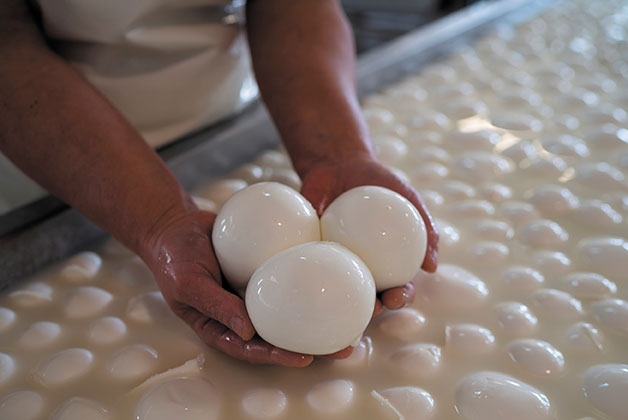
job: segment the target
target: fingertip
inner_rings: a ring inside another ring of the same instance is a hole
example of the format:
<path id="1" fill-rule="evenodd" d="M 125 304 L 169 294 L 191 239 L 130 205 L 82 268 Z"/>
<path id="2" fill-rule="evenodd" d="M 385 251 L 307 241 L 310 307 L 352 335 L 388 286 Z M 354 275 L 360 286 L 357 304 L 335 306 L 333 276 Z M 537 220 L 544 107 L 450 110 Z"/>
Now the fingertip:
<path id="1" fill-rule="evenodd" d="M 383 310 L 383 305 L 380 299 L 378 298 L 376 298 L 375 304 L 374 306 L 372 318 L 374 318 L 380 314 Z"/>
<path id="2" fill-rule="evenodd" d="M 395 288 L 385 291 L 382 295 L 382 299 L 383 305 L 392 310 L 398 309 L 402 308 L 405 304 L 402 293 L 401 288 Z"/>
<path id="3" fill-rule="evenodd" d="M 281 365 L 287 367 L 306 367 L 310 365 L 314 360 L 314 356 L 292 352 L 278 348 L 274 348 L 271 353 L 271 360 L 273 363 Z"/>
<path id="4" fill-rule="evenodd" d="M 325 355 L 319 357 L 336 360 L 339 359 L 344 359 L 348 357 L 352 354 L 353 350 L 353 346 L 349 346 L 336 352 L 331 354 Z"/>
<path id="5" fill-rule="evenodd" d="M 414 282 L 414 280 L 413 280 L 409 282 L 404 286 L 403 287 L 403 292 L 402 292 L 404 300 L 405 300 L 406 304 L 412 303 L 414 301 L 416 293 Z"/>
<path id="6" fill-rule="evenodd" d="M 300 360 L 300 362 L 299 364 L 294 366 L 295 367 L 306 367 L 310 365 L 313 361 L 314 360 L 314 356 L 310 355 L 303 355 Z"/>
<path id="7" fill-rule="evenodd" d="M 436 271 L 437 267 L 437 257 L 438 253 L 437 250 L 433 249 L 429 249 L 425 257 L 422 265 L 422 269 L 427 272 L 429 273 L 433 273 Z"/>
<path id="8" fill-rule="evenodd" d="M 251 340 L 254 336 L 256 332 L 248 316 L 244 319 L 239 316 L 235 316 L 231 318 L 229 324 L 229 328 L 237 334 L 241 338 L 245 341 Z"/>
<path id="9" fill-rule="evenodd" d="M 414 283 L 411 281 L 405 285 L 390 289 L 386 291 L 382 294 L 382 301 L 384 305 L 388 308 L 393 310 L 397 309 L 401 309 L 409 304 L 413 301 L 415 296 L 415 292 Z"/>

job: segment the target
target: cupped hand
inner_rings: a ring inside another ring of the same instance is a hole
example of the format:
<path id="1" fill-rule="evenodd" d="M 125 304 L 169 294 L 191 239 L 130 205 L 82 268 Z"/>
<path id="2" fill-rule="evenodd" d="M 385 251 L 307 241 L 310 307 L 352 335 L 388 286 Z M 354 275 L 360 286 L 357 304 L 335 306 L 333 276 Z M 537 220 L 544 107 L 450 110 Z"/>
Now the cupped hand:
<path id="1" fill-rule="evenodd" d="M 422 264 L 422 269 L 428 272 L 434 272 L 437 267 L 438 243 L 438 232 L 433 219 L 418 193 L 406 182 L 397 176 L 388 168 L 369 156 L 365 156 L 339 162 L 317 164 L 304 175 L 301 192 L 312 204 L 320 216 L 333 200 L 345 191 L 359 186 L 372 185 L 384 187 L 394 191 L 405 197 L 417 208 L 425 223 L 427 231 L 427 248 L 425 257 Z M 414 283 L 411 281 L 403 286 L 389 289 L 380 294 L 381 303 L 377 302 L 374 315 L 381 311 L 383 305 L 391 309 L 398 309 L 413 301 L 415 294 Z"/>
<path id="2" fill-rule="evenodd" d="M 255 330 L 247 313 L 244 301 L 238 296 L 230 292 L 223 287 L 222 275 L 211 242 L 211 231 L 216 216 L 212 213 L 196 210 L 189 210 L 160 221 L 146 245 L 147 251 L 144 259 L 153 273 L 157 283 L 167 303 L 175 314 L 187 323 L 205 343 L 235 358 L 261 364 L 273 364 L 297 367 L 307 366 L 314 358 L 310 355 L 299 354 L 273 346 L 255 335 Z"/>

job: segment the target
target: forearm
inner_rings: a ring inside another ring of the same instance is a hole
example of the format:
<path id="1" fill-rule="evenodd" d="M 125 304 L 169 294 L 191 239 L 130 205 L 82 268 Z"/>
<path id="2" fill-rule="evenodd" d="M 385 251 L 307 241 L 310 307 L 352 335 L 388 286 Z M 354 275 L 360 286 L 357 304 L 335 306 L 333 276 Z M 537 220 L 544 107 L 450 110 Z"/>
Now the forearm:
<path id="1" fill-rule="evenodd" d="M 136 252 L 140 252 L 140 242 L 149 235 L 159 220 L 169 214 L 192 206 L 186 193 L 164 164 L 116 109 L 111 105 L 69 65 L 49 51 L 40 39 L 35 27 L 20 23 L 13 28 L 11 37 L 3 32 L 4 40 L 0 42 L 0 104 L 0 150 L 26 173 L 50 192 L 71 205 L 108 231 Z"/>
<path id="2" fill-rule="evenodd" d="M 333 0 L 267 0 L 263 1 L 249 1 L 247 8 L 248 34 L 255 74 L 264 100 L 277 126 L 297 172 L 303 177 L 317 163 L 333 160 L 341 161 L 358 156 L 368 156 L 372 154 L 367 127 L 361 115 L 355 88 L 355 55 L 351 31 L 337 2 Z"/>

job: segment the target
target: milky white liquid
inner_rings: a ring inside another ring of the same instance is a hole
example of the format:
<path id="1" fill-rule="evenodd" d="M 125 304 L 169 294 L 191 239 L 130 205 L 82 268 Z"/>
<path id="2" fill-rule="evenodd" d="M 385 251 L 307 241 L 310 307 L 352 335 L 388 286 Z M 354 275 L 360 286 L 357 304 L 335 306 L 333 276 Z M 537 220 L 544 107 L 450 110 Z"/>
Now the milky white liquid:
<path id="1" fill-rule="evenodd" d="M 349 360 L 338 362 L 318 360 L 305 369 L 254 366 L 232 359 L 206 347 L 186 325 L 169 312 L 144 264 L 113 242 L 42 272 L 0 298 L 0 419 L 122 419 L 168 415 L 178 418 L 391 419 L 399 418 L 468 419 L 539 418 L 626 418 L 628 396 L 628 245 L 623 240 L 628 237 L 628 140 L 625 91 L 628 72 L 625 44 L 627 11 L 620 1 L 588 2 L 584 0 L 561 4 L 515 29 L 499 31 L 364 100 L 365 111 L 380 157 L 422 192 L 441 229 L 440 267 L 437 276 L 417 275 L 417 297 L 411 308 L 382 315 L 373 321 Z M 217 204 L 248 183 L 271 179 L 299 186 L 283 154 L 272 151 L 234 172 L 233 178 L 245 181 L 218 181 L 201 189 L 203 197 Z M 149 383 L 133 390 L 147 379 L 162 372 Z M 191 360 L 203 353 L 203 363 Z"/>

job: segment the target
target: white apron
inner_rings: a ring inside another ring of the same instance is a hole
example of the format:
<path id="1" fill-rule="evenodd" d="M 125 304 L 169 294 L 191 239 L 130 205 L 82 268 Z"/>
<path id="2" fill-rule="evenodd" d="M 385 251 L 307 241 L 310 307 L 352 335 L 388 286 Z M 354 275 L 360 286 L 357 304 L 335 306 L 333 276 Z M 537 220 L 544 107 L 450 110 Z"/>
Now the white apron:
<path id="1" fill-rule="evenodd" d="M 33 0 L 33 5 L 41 14 L 43 29 L 53 49 L 79 70 L 83 76 L 116 106 L 138 130 L 151 146 L 157 147 L 236 112 L 257 97 L 258 91 L 250 69 L 250 62 L 242 26 L 244 1 L 206 0 Z M 7 167 L 8 161 L 0 156 L 0 214 L 7 208 L 22 204 L 44 194 L 41 189 L 13 168 Z M 22 189 L 24 194 L 15 194 Z"/>

